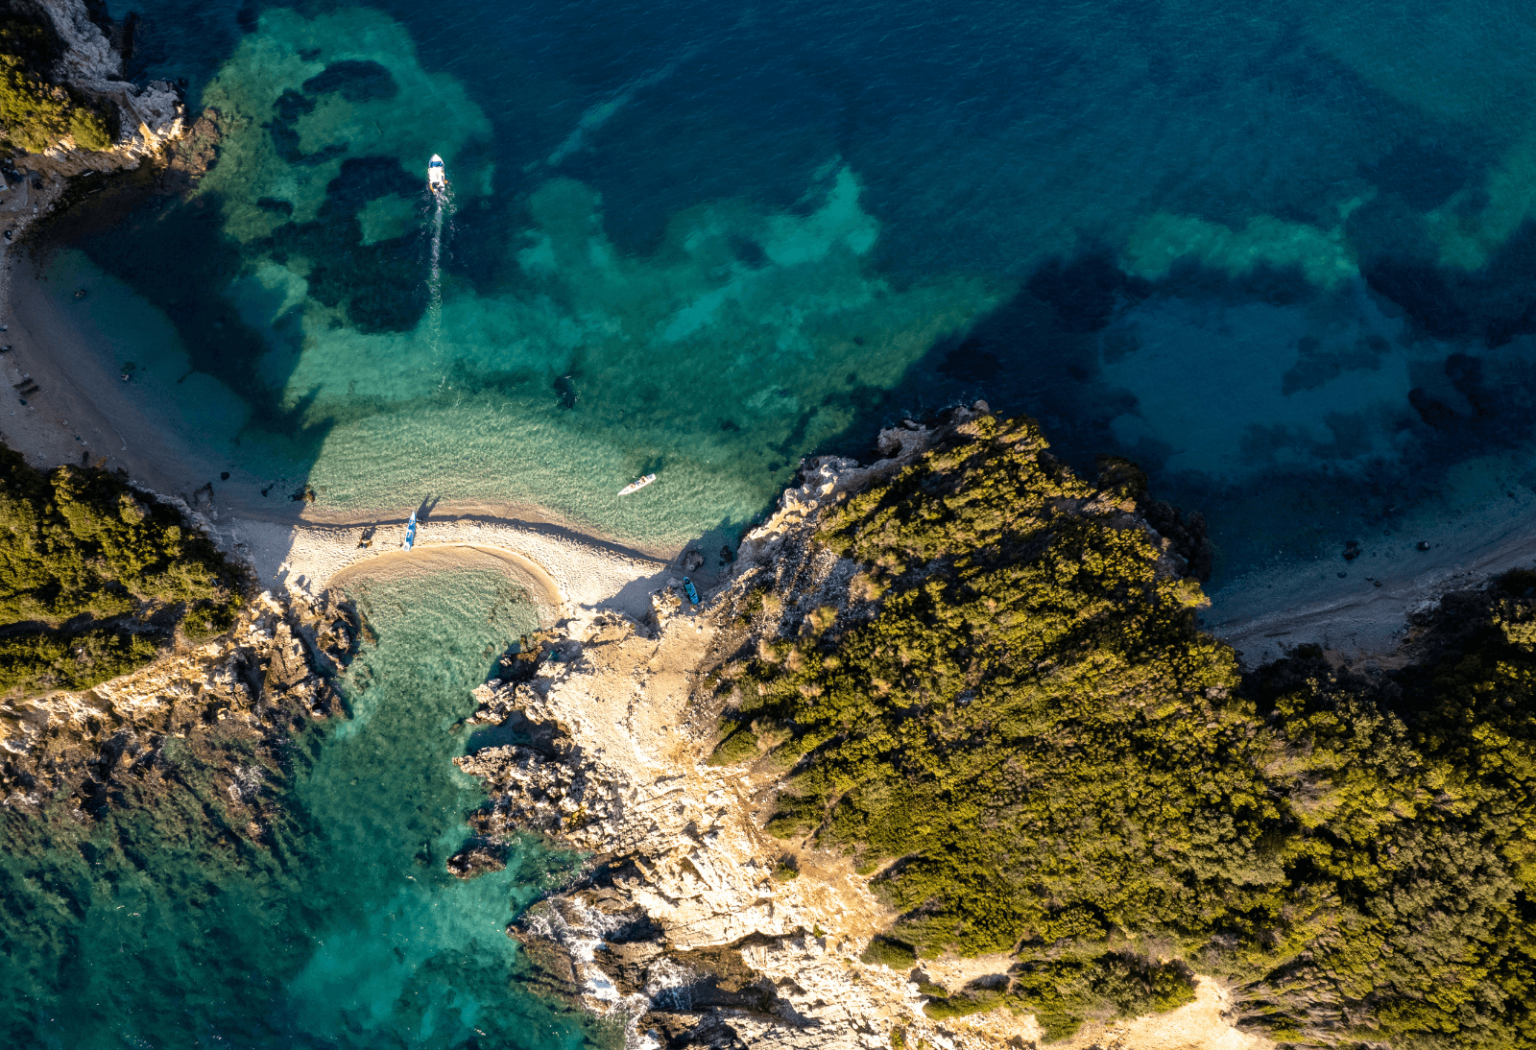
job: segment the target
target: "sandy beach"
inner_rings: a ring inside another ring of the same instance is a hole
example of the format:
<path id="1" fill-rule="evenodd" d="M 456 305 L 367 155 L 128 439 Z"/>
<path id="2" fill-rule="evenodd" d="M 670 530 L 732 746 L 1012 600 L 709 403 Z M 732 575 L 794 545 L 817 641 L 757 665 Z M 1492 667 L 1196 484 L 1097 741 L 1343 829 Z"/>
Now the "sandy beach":
<path id="1" fill-rule="evenodd" d="M 336 511 L 280 496 L 262 497 L 253 478 L 219 483 L 221 464 L 150 417 L 121 378 L 106 367 L 88 344 L 94 333 L 43 287 L 26 248 L 0 241 L 0 323 L 7 327 L 0 340 L 12 349 L 0 356 L 0 370 L 12 396 L 0 415 L 0 437 L 35 466 L 47 469 L 62 463 L 86 463 L 124 471 L 140 487 L 185 504 L 224 549 L 249 564 L 264 587 L 318 593 L 362 572 L 396 572 L 407 511 L 397 508 L 386 517 Z M 649 593 L 666 584 L 668 563 L 677 552 L 626 544 L 586 533 L 535 507 L 449 499 L 422 506 L 415 558 L 418 569 L 457 560 L 490 560 L 531 591 L 551 623 L 611 607 L 639 617 L 649 608 Z M 17 204 L 0 215 L 20 240 L 32 204 L 17 197 Z"/>
<path id="2" fill-rule="evenodd" d="M 1280 657 L 1286 648 L 1315 643 L 1342 660 L 1390 663 L 1413 612 L 1430 608 L 1447 592 L 1479 587 L 1498 574 L 1536 562 L 1536 501 L 1528 498 L 1473 511 L 1436 529 L 1427 527 L 1407 536 L 1380 540 L 1381 549 L 1350 563 L 1337 553 L 1317 559 L 1313 567 L 1252 573 L 1215 591 L 1201 625 L 1238 649 L 1247 667 Z M 1431 546 L 1427 552 L 1418 550 L 1419 536 Z"/>

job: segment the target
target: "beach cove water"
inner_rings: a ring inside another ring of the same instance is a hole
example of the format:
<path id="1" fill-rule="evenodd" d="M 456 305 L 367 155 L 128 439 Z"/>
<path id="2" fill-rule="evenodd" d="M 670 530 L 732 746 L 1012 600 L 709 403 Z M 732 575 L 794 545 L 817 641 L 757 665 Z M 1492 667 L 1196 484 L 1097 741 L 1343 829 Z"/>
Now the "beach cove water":
<path id="1" fill-rule="evenodd" d="M 110 810 L 88 830 L 65 817 L 48 837 L 16 812 L 7 818 L 0 858 L 0 1001 L 3 1045 L 84 1050 L 111 1047 L 369 1048 L 408 1047 L 575 1047 L 592 1035 L 578 1018 L 519 991 L 520 958 L 504 927 L 535 894 L 568 871 L 573 859 L 523 843 L 505 869 L 464 883 L 448 874 L 443 862 L 468 836 L 463 814 L 484 801 L 477 784 L 450 764 L 468 737 L 458 724 L 475 706 L 469 694 L 505 645 L 538 624 L 529 596 L 484 560 L 451 571 L 355 577 L 347 584 L 377 635 L 348 670 L 344 683 L 352 718 L 296 736 L 288 776 L 267 770 L 261 790 L 279 801 L 283 818 L 270 822 L 261 848 L 223 822 L 227 802 L 207 786 L 207 771 L 168 744 L 165 755 L 187 786 L 152 803 Z"/>
<path id="2" fill-rule="evenodd" d="M 1372 557 L 1412 567 L 1418 539 L 1453 563 L 1488 520 L 1499 530 L 1532 510 L 1535 297 L 1536 101 L 1524 59 L 1531 28 L 1514 1 L 1266 3 L 1240 13 L 1223 3 L 1119 0 L 1022 10 L 992 1 L 747 5 L 618 2 L 430 5 L 115 0 L 112 15 L 141 12 L 130 73 L 187 77 L 192 103 L 217 108 L 224 131 L 218 164 L 188 201 L 157 202 L 55 266 L 60 295 L 102 269 L 123 279 L 175 336 L 158 344 L 176 362 L 141 375 L 145 399 L 181 399 L 185 426 L 230 469 L 229 494 L 274 500 L 307 481 L 332 515 L 401 514 L 424 498 L 537 504 L 605 533 L 667 546 L 751 520 L 813 450 L 866 454 L 878 426 L 972 398 L 1039 418 L 1059 452 L 1091 474 L 1096 453 L 1127 454 L 1149 471 L 1157 494 L 1207 514 L 1219 549 L 1214 593 L 1265 567 L 1302 576 L 1329 592 L 1371 587 L 1367 574 L 1332 563 L 1351 537 Z M 423 172 L 432 152 L 446 157 L 455 197 L 439 238 Z M 615 496 L 625 482 L 654 470 L 660 480 L 636 498 Z M 116 313 L 102 321 L 113 341 L 134 339 Z M 211 424 L 207 404 L 235 402 Z"/>

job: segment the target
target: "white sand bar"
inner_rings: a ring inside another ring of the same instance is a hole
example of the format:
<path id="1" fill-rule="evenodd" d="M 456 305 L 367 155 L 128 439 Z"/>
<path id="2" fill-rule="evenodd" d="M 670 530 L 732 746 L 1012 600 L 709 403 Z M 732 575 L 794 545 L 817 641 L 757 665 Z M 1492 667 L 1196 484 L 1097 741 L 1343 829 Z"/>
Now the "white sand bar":
<path id="1" fill-rule="evenodd" d="M 582 619 L 599 610 L 614 609 L 639 618 L 649 610 L 649 594 L 667 581 L 666 563 L 552 526 L 475 518 L 426 519 L 419 524 L 415 549 L 403 552 L 404 523 L 381 524 L 373 531 L 369 548 L 358 546 L 369 525 L 350 526 L 278 523 L 228 514 L 213 529 L 222 545 L 250 563 L 264 588 L 287 588 L 315 595 L 359 572 L 391 574 L 403 570 L 408 559 L 416 569 L 448 565 L 456 559 L 499 559 L 508 574 L 530 588 L 551 619 Z"/>

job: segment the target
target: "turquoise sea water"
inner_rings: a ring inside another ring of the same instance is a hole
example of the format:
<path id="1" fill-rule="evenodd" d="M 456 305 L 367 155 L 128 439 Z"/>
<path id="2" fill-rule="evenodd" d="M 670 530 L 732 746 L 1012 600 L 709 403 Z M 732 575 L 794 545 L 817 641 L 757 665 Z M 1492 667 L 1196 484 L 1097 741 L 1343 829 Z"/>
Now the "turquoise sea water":
<path id="1" fill-rule="evenodd" d="M 268 821 L 262 848 L 254 846 L 208 765 L 169 745 L 164 756 L 185 786 L 152 804 L 134 803 L 132 790 L 90 830 L 64 814 L 49 828 L 13 813 L 0 832 L 0 1043 L 10 1048 L 233 1047 L 248 1048 L 575 1047 L 590 1034 L 578 1019 L 519 990 L 520 958 L 504 927 L 537 891 L 562 877 L 572 860 L 527 846 L 515 852 L 507 870 L 461 883 L 443 865 L 469 834 L 462 816 L 485 800 L 474 782 L 450 764 L 469 734 L 457 725 L 475 706 L 469 694 L 505 645 L 538 623 L 527 595 L 490 568 L 471 566 L 458 570 L 349 583 L 378 638 L 355 660 L 344 681 L 352 718 L 297 735 L 286 771 L 265 769 L 253 782 L 281 816 Z"/>
<path id="2" fill-rule="evenodd" d="M 1536 23 L 1515 0 L 1100 0 L 1022 5 L 977 0 L 727 4 L 702 0 L 412 3 L 107 0 L 113 18 L 138 13 L 130 76 L 184 78 L 192 105 L 217 107 L 225 133 L 217 166 L 188 200 L 158 199 L 51 260 L 49 281 L 108 335 L 101 353 L 136 370 L 128 391 L 232 474 L 220 491 L 276 503 L 307 482 L 332 512 L 400 516 L 426 499 L 531 501 L 610 534 L 664 545 L 744 524 L 766 507 L 810 452 L 868 455 L 878 427 L 976 398 L 1039 418 L 1059 453 L 1091 475 L 1097 453 L 1129 455 L 1149 471 L 1155 494 L 1207 515 L 1217 547 L 1216 604 L 1252 570 L 1289 570 L 1340 588 L 1370 588 L 1370 557 L 1416 558 L 1413 540 L 1432 536 L 1452 563 L 1475 514 L 1528 512 L 1536 483 L 1536 224 Z M 322 738 L 284 796 L 295 825 L 276 849 L 247 859 L 170 822 L 111 825 L 104 840 L 7 861 L 8 933 L 26 961 L 7 1015 L 49 1045 L 559 1046 L 579 1033 L 518 990 L 514 952 L 498 930 L 557 861 L 530 853 L 505 874 L 458 885 L 441 871 L 473 794 L 447 763 L 462 739 L 450 733 L 491 650 L 521 629 L 510 611 L 486 621 L 489 583 L 396 581 L 372 594 L 382 639 L 353 675 L 358 718 Z M 446 158 L 454 202 L 439 214 L 423 185 L 430 154 Z M 1338 557 L 1347 538 L 1362 541 L 1368 560 L 1349 567 Z M 659 482 L 621 501 L 617 489 L 652 470 Z"/>
<path id="3" fill-rule="evenodd" d="M 185 78 L 193 104 L 217 107 L 228 130 L 218 165 L 188 202 L 151 204 L 117 230 L 82 244 L 90 263 L 124 279 L 175 332 L 177 394 L 203 412 L 194 377 L 222 386 L 238 404 L 206 438 L 224 451 L 241 491 L 308 479 L 332 510 L 369 512 L 415 505 L 422 497 L 532 501 L 615 534 L 667 544 L 751 519 L 813 450 L 866 454 L 878 426 L 972 398 L 1041 419 L 1060 452 L 1088 471 L 1101 451 L 1130 455 L 1149 470 L 1158 494 L 1208 515 L 1220 553 L 1215 587 L 1288 552 L 1331 551 L 1347 537 L 1446 524 L 1471 503 L 1530 499 L 1533 299 L 1536 100 L 1526 62 L 1533 24 L 1512 0 L 1221 3 L 1121 0 L 1025 6 L 989 2 L 738 5 L 616 2 L 433 5 L 112 0 L 111 14 L 140 13 L 130 74 Z M 446 157 L 455 201 L 439 218 L 423 188 L 430 153 Z M 617 500 L 619 486 L 649 470 L 662 479 L 640 498 Z"/>

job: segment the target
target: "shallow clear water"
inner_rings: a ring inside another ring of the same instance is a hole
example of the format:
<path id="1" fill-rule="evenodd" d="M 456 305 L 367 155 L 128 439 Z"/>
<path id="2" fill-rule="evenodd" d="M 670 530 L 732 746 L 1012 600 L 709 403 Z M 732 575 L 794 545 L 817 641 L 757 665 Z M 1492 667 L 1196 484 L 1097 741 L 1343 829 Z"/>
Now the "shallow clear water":
<path id="1" fill-rule="evenodd" d="M 469 695 L 506 644 L 538 624 L 527 595 L 491 568 L 472 564 L 458 571 L 355 580 L 349 585 L 377 635 L 345 676 L 353 718 L 297 738 L 291 778 L 268 774 L 264 790 L 283 804 L 284 818 L 270 822 L 265 849 L 227 827 L 233 817 L 220 792 L 207 788 L 208 769 L 170 747 L 166 754 L 190 787 L 150 806 L 115 809 L 90 833 L 69 822 L 50 832 L 10 817 L 0 867 L 0 1002 L 4 1045 L 70 1048 L 121 1047 L 575 1047 L 584 1041 L 582 1022 L 520 990 L 520 958 L 504 927 L 535 894 L 567 871 L 572 860 L 525 844 L 504 871 L 461 883 L 443 865 L 469 834 L 462 816 L 485 800 L 475 783 L 450 764 L 468 737 L 457 725 L 475 706 Z"/>
<path id="2" fill-rule="evenodd" d="M 237 392 L 247 414 L 228 453 L 238 484 L 307 477 L 332 509 L 385 510 L 439 497 L 532 501 L 613 533 L 667 543 L 751 519 L 812 450 L 865 453 L 879 425 L 974 397 L 1042 419 L 1058 449 L 1086 470 L 1100 451 L 1130 455 L 1150 470 L 1157 493 L 1208 514 L 1220 552 L 1216 587 L 1253 568 L 1381 530 L 1450 529 L 1468 506 L 1531 501 L 1531 201 L 1536 198 L 1536 101 L 1526 59 L 1533 27 L 1511 0 L 1438 4 L 1117 0 L 1026 8 L 992 2 L 741 5 L 587 3 L 276 5 L 147 0 L 111 8 L 143 12 L 132 73 L 188 77 L 194 101 L 219 108 L 228 129 L 219 164 L 189 203 L 157 205 L 84 249 L 164 315 L 195 372 Z M 446 157 L 455 195 L 439 239 L 422 175 L 431 152 Z M 618 487 L 649 470 L 661 479 L 640 497 L 618 500 Z"/>

